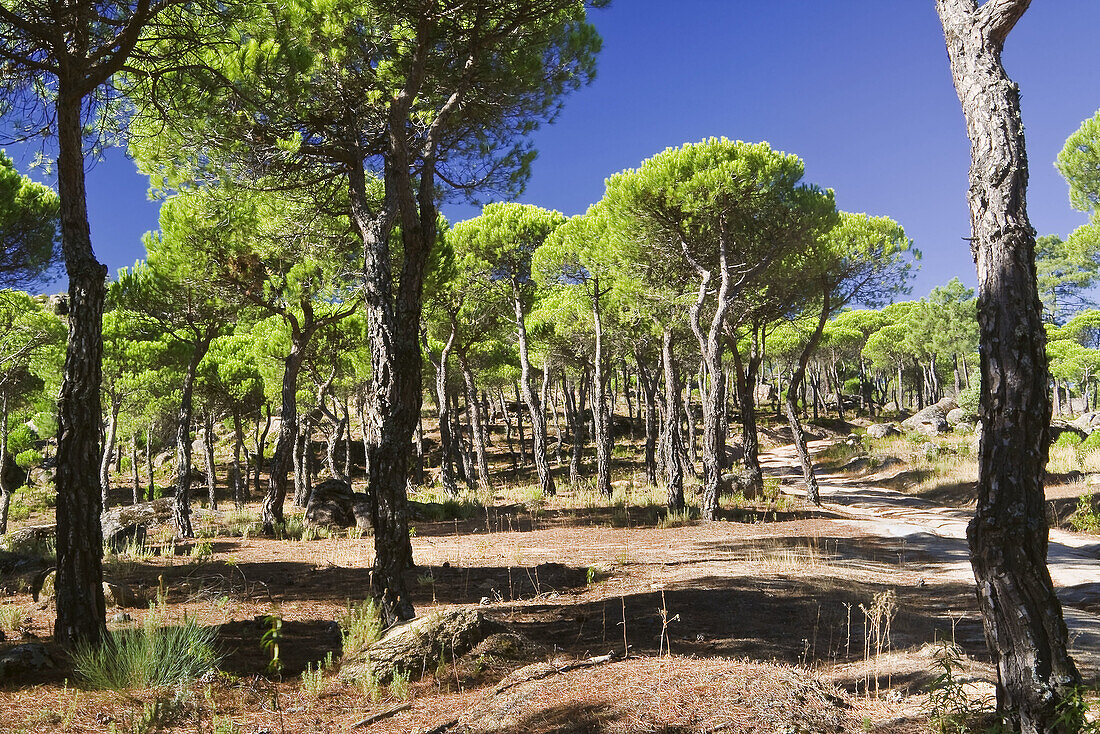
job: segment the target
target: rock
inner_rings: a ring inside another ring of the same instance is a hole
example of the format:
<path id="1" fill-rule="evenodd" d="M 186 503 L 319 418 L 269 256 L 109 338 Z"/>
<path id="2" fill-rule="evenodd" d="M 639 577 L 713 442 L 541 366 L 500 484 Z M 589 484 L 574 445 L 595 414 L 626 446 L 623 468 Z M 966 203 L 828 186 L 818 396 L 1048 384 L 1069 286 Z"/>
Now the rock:
<path id="1" fill-rule="evenodd" d="M 174 498 L 166 497 L 151 501 L 130 505 L 117 506 L 101 513 L 101 523 L 105 545 L 113 552 L 121 552 L 129 545 L 144 541 L 149 526 L 174 522 Z"/>
<path id="2" fill-rule="evenodd" d="M 56 541 L 56 525 L 49 525 L 29 526 L 8 533 L 0 537 L 0 549 L 24 555 L 42 555 L 51 550 Z"/>
<path id="3" fill-rule="evenodd" d="M 358 530 L 364 533 L 368 532 L 372 530 L 372 524 L 369 497 L 366 493 L 354 493 L 353 498 L 352 507 L 355 524 Z"/>
<path id="4" fill-rule="evenodd" d="M 1100 474 L 1095 473 L 1086 475 L 1085 480 L 1085 485 L 1091 487 L 1100 486 Z"/>
<path id="5" fill-rule="evenodd" d="M 0 682 L 6 682 L 11 681 L 21 683 L 40 679 L 45 675 L 57 668 L 57 664 L 50 650 L 44 645 L 40 643 L 24 643 L 0 652 Z"/>
<path id="6" fill-rule="evenodd" d="M 955 433 L 965 435 L 970 434 L 974 432 L 974 425 L 968 422 L 963 421 L 955 425 L 953 429 Z"/>
<path id="7" fill-rule="evenodd" d="M 464 655 L 491 634 L 500 631 L 499 626 L 488 621 L 479 610 L 459 608 L 440 611 L 413 620 L 390 629 L 382 639 L 360 650 L 345 651 L 340 673 L 341 679 L 352 681 L 370 678 L 384 683 L 392 679 L 395 671 L 407 673 L 416 679 L 425 671 L 434 670 L 442 656 L 449 661 Z"/>
<path id="8" fill-rule="evenodd" d="M 775 401 L 777 398 L 777 394 L 775 388 L 771 384 L 763 383 L 756 387 L 754 394 L 757 405 L 759 405 Z"/>
<path id="9" fill-rule="evenodd" d="M 120 612 L 115 614 L 111 617 L 111 621 L 117 623 L 123 623 L 128 622 L 132 620 L 131 614 L 124 612 Z"/>
<path id="10" fill-rule="evenodd" d="M 307 522 L 313 525 L 332 528 L 347 528 L 357 524 L 353 507 L 355 498 L 351 485 L 343 481 L 331 479 L 314 486 L 306 508 L 304 517 Z"/>
<path id="11" fill-rule="evenodd" d="M 719 496 L 732 495 L 740 493 L 747 499 L 752 500 L 760 496 L 763 489 L 759 482 L 755 481 L 752 473 L 744 470 L 736 473 L 722 474 L 719 486 Z"/>
<path id="12" fill-rule="evenodd" d="M 889 413 L 894 413 L 898 412 L 898 406 L 896 402 L 892 401 L 885 403 L 882 407 L 882 411 Z"/>
<path id="13" fill-rule="evenodd" d="M 1070 424 L 1083 432 L 1087 435 L 1100 428 L 1100 412 L 1091 412 L 1082 414 Z"/>
<path id="14" fill-rule="evenodd" d="M 103 581 L 103 589 L 105 602 L 108 607 L 124 607 L 131 608 L 139 606 L 139 600 L 132 588 L 124 584 L 107 581 Z"/>
<path id="15" fill-rule="evenodd" d="M 901 432 L 896 423 L 880 423 L 869 426 L 867 430 L 867 434 L 870 438 L 879 439 L 894 435 L 899 435 Z"/>
<path id="16" fill-rule="evenodd" d="M 961 408 L 954 408 L 947 413 L 945 417 L 949 425 L 954 426 L 966 420 L 966 411 Z"/>
<path id="17" fill-rule="evenodd" d="M 949 431 L 949 425 L 946 416 L 949 411 L 957 407 L 954 400 L 950 398 L 945 398 L 937 403 L 928 406 L 911 417 L 901 423 L 901 427 L 909 431 L 916 432 L 926 435 L 936 435 Z"/>
<path id="18" fill-rule="evenodd" d="M 41 582 L 37 589 L 32 589 L 32 596 L 35 602 L 46 603 L 52 602 L 55 597 L 55 587 L 56 571 L 51 569 L 41 578 Z"/>
<path id="19" fill-rule="evenodd" d="M 1087 437 L 1087 432 L 1066 420 L 1056 418 L 1051 420 L 1050 429 L 1050 441 L 1056 441 L 1063 434 L 1071 434 L 1083 439 Z"/>

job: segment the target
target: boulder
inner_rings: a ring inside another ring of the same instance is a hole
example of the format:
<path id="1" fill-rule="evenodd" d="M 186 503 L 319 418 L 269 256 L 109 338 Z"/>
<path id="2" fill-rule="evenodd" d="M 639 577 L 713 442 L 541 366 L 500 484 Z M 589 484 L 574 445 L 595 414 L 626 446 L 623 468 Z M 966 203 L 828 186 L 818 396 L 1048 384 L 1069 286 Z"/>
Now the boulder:
<path id="1" fill-rule="evenodd" d="M 1100 412 L 1091 412 L 1082 414 L 1070 424 L 1088 435 L 1100 427 Z"/>
<path id="2" fill-rule="evenodd" d="M 359 650 L 345 650 L 340 674 L 341 679 L 348 681 L 370 679 L 383 683 L 391 680 L 395 672 L 402 672 L 417 678 L 425 671 L 434 671 L 441 657 L 450 661 L 467 653 L 491 634 L 501 631 L 499 625 L 489 621 L 476 609 L 460 608 L 439 611 L 391 628 L 380 640 Z"/>
<path id="3" fill-rule="evenodd" d="M 901 434 L 901 432 L 896 423 L 880 423 L 869 426 L 867 430 L 867 435 L 873 439 L 881 439 L 889 436 Z"/>
<path id="4" fill-rule="evenodd" d="M 354 510 L 355 496 L 349 483 L 331 478 L 313 487 L 305 512 L 305 521 L 313 525 L 332 528 L 347 528 L 357 524 Z"/>
<path id="5" fill-rule="evenodd" d="M 761 383 L 755 390 L 754 394 L 755 400 L 758 405 L 775 401 L 778 397 L 775 388 L 771 384 L 765 383 Z"/>
<path id="6" fill-rule="evenodd" d="M 372 524 L 369 497 L 366 493 L 354 493 L 353 498 L 352 507 L 355 524 L 358 530 L 364 533 L 372 530 Z"/>
<path id="7" fill-rule="evenodd" d="M 761 495 L 763 488 L 754 478 L 753 474 L 746 470 L 740 472 L 724 474 L 721 477 L 719 485 L 719 494 L 723 496 L 741 493 L 746 499 L 753 500 Z"/>
<path id="8" fill-rule="evenodd" d="M 954 426 L 965 421 L 966 417 L 966 411 L 961 408 L 955 408 L 946 413 L 946 419 L 949 425 Z"/>
<path id="9" fill-rule="evenodd" d="M 953 398 L 944 398 L 937 403 L 926 407 L 901 423 L 902 428 L 925 435 L 936 435 L 949 431 L 949 425 L 947 419 L 947 413 L 958 407 Z"/>
<path id="10" fill-rule="evenodd" d="M 29 526 L 7 533 L 0 537 L 0 549 L 14 553 L 25 555 L 39 555 L 47 552 L 56 543 L 56 527 L 53 523 L 48 525 Z"/>
<path id="11" fill-rule="evenodd" d="M 174 498 L 167 497 L 132 505 L 117 506 L 101 513 L 101 524 L 105 543 L 112 552 L 122 552 L 128 545 L 143 541 L 149 526 L 172 522 L 174 518 Z"/>
<path id="12" fill-rule="evenodd" d="M 1058 440 L 1062 434 L 1071 434 L 1083 439 L 1087 437 L 1087 432 L 1066 420 L 1056 418 L 1051 421 L 1050 428 L 1050 439 L 1052 442 Z"/>
<path id="13" fill-rule="evenodd" d="M 132 608 L 141 606 L 141 601 L 132 588 L 124 584 L 107 581 L 103 581 L 103 587 L 105 602 L 107 607 L 115 607 Z"/>
<path id="14" fill-rule="evenodd" d="M 957 424 L 953 427 L 954 432 L 961 435 L 966 435 L 974 432 L 974 424 L 965 421 Z"/>
<path id="15" fill-rule="evenodd" d="M 41 643 L 25 643 L 0 651 L 0 682 L 15 682 L 19 683 L 36 682 L 47 676 L 58 667 L 51 650 Z"/>

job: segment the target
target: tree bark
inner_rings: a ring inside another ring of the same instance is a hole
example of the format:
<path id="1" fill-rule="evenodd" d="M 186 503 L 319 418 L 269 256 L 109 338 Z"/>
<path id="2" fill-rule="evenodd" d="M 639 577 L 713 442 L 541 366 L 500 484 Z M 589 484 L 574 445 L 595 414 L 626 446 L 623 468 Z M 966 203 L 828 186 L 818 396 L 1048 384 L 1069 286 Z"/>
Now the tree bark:
<path id="1" fill-rule="evenodd" d="M 981 381 L 980 412 L 984 430 L 979 451 L 978 504 L 967 533 L 987 642 L 998 672 L 997 703 L 1012 728 L 1028 734 L 1077 731 L 1078 725 L 1058 722 L 1062 701 L 1082 679 L 1067 651 L 1067 630 L 1046 564 L 1048 537 L 1043 484 L 1049 439 L 1049 380 L 1041 306 L 1037 291 L 1034 252 L 1034 233 L 1025 210 L 1028 170 L 1017 86 L 1009 79 L 1000 61 L 1005 38 L 1030 4 L 1029 0 L 989 0 L 979 7 L 975 0 L 937 0 L 955 83 L 971 143 L 970 190 L 972 248 L 978 272 Z"/>
<path id="2" fill-rule="evenodd" d="M 464 353 L 458 352 L 459 365 L 465 382 L 467 399 L 470 410 L 473 447 L 475 453 L 478 484 L 483 489 L 492 488 L 487 461 L 485 419 L 482 413 L 482 406 L 477 398 L 477 391 L 473 372 Z M 559 430 L 559 444 L 560 442 L 560 428 Z"/>
<path id="3" fill-rule="evenodd" d="M 110 471 L 114 453 L 117 433 L 118 417 L 121 406 L 118 400 L 112 402 L 111 410 L 106 433 L 100 466 L 101 501 L 104 511 L 109 507 Z"/>
<path id="4" fill-rule="evenodd" d="M 217 488 L 213 427 L 214 423 L 212 411 L 207 410 L 205 414 L 204 431 L 204 448 L 209 509 L 217 510 L 216 486 Z"/>
<path id="5" fill-rule="evenodd" d="M 137 504 L 141 502 L 142 488 L 138 466 L 137 430 L 131 434 L 130 447 L 131 473 L 132 485 L 132 494 L 133 504 Z"/>
<path id="6" fill-rule="evenodd" d="M 827 286 L 823 291 L 821 308 L 815 330 L 800 353 L 799 360 L 790 381 L 785 402 L 786 412 L 807 488 L 807 500 L 820 506 L 820 491 L 814 470 L 812 459 L 806 443 L 804 431 L 798 416 L 797 394 L 805 379 L 806 369 L 811 356 L 816 350 L 831 312 L 831 294 Z"/>
<path id="7" fill-rule="evenodd" d="M 663 331 L 662 344 L 662 356 L 665 385 L 665 407 L 664 414 L 665 422 L 663 447 L 665 454 L 664 462 L 667 503 L 669 510 L 675 512 L 682 511 L 685 506 L 683 486 L 683 467 L 680 459 L 682 439 L 680 433 L 680 388 L 677 368 L 673 351 L 672 328 L 667 326 Z"/>
<path id="8" fill-rule="evenodd" d="M 145 457 L 148 480 L 147 489 L 147 498 L 150 502 L 154 499 L 155 491 L 155 478 L 152 451 L 152 443 L 155 430 L 155 422 L 151 422 L 147 429 L 145 447 Z"/>
<path id="9" fill-rule="evenodd" d="M 198 366 L 206 352 L 212 337 L 208 336 L 194 343 L 192 354 L 188 363 L 181 388 L 181 396 L 177 422 L 176 451 L 177 481 L 175 499 L 175 522 L 178 534 L 185 538 L 195 537 L 190 517 L 190 493 L 192 466 L 192 444 L 190 436 L 192 422 L 194 385 L 196 378 Z"/>
<path id="10" fill-rule="evenodd" d="M 12 489 L 4 480 L 7 468 L 8 433 L 9 399 L 6 393 L 0 402 L 0 535 L 6 534 Z"/>
<path id="11" fill-rule="evenodd" d="M 271 457 L 268 486 L 268 490 L 261 504 L 261 519 L 264 534 L 274 534 L 276 525 L 284 524 L 283 507 L 287 491 L 288 477 L 292 461 L 292 454 L 297 438 L 297 389 L 298 377 L 305 354 L 306 335 L 294 327 L 292 334 L 290 351 L 284 359 L 284 370 L 281 392 L 280 425 L 275 450 Z M 261 456 L 262 447 L 258 446 L 258 456 Z"/>
<path id="12" fill-rule="evenodd" d="M 99 442 L 101 418 L 102 318 L 106 292 L 107 268 L 96 260 L 91 244 L 87 213 L 82 131 L 80 79 L 62 77 L 59 82 L 56 110 L 58 141 L 57 173 L 60 202 L 62 248 L 68 279 L 69 332 L 59 404 L 56 488 L 57 552 L 55 641 L 68 648 L 79 643 L 98 645 L 105 633 L 105 604 L 102 586 L 101 488 L 98 469 L 101 456 Z"/>
<path id="13" fill-rule="evenodd" d="M 606 381 L 607 375 L 606 362 L 604 354 L 601 303 L 598 277 L 594 281 L 595 297 L 592 302 L 592 310 L 595 334 L 592 411 L 596 446 L 597 468 L 597 490 L 602 496 L 610 498 L 612 494 L 611 475 L 612 440 Z"/>
<path id="14" fill-rule="evenodd" d="M 533 439 L 533 457 L 543 494 L 547 496 L 555 495 L 556 490 L 547 455 L 547 443 L 545 414 L 538 395 L 534 389 L 524 311 L 518 284 L 512 283 L 512 297 L 518 339 L 521 374 L 520 383 L 523 397 L 530 414 Z"/>
<path id="15" fill-rule="evenodd" d="M 656 397 L 659 375 L 650 371 L 639 352 L 636 358 L 638 369 L 639 386 L 643 390 L 645 425 L 645 438 L 644 459 L 647 484 L 657 486 L 657 475 L 656 444 L 658 435 Z"/>

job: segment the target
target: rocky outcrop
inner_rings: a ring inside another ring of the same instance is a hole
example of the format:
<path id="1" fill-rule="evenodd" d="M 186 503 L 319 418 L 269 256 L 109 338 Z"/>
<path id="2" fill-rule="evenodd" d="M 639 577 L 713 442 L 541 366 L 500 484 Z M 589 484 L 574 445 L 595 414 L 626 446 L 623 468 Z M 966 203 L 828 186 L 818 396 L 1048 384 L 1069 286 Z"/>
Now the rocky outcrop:
<path id="1" fill-rule="evenodd" d="M 867 435 L 873 439 L 880 439 L 895 435 L 899 435 L 901 432 L 896 423 L 880 423 L 869 426 L 867 430 Z"/>
<path id="2" fill-rule="evenodd" d="M 1087 435 L 1100 428 L 1100 412 L 1091 412 L 1082 414 L 1070 424 Z"/>
<path id="3" fill-rule="evenodd" d="M 1052 442 L 1057 440 L 1064 434 L 1070 434 L 1082 439 L 1086 438 L 1088 433 L 1070 422 L 1062 419 L 1052 419 L 1050 427 L 1050 439 Z"/>
<path id="4" fill-rule="evenodd" d="M 351 681 L 370 679 L 385 683 L 398 671 L 417 679 L 424 671 L 434 671 L 441 657 L 449 661 L 461 657 L 493 633 L 501 631 L 500 626 L 487 620 L 479 610 L 466 608 L 439 611 L 392 628 L 382 639 L 359 650 L 345 650 L 340 675 L 342 679 Z"/>
<path id="5" fill-rule="evenodd" d="M 350 484 L 341 480 L 329 479 L 313 487 L 305 512 L 305 521 L 313 525 L 330 528 L 346 528 L 356 525 L 355 502 L 355 495 Z"/>
<path id="6" fill-rule="evenodd" d="M 102 513 L 101 518 L 104 542 L 108 548 L 114 552 L 121 552 L 129 545 L 142 543 L 149 527 L 174 521 L 174 498 L 167 497 L 133 505 L 117 506 Z"/>
<path id="7" fill-rule="evenodd" d="M 965 421 L 967 416 L 966 412 L 964 409 L 956 407 L 948 412 L 946 415 L 946 419 L 949 425 L 953 427 L 960 423 Z"/>
<path id="8" fill-rule="evenodd" d="M 39 682 L 57 669 L 57 663 L 50 649 L 40 643 L 25 643 L 0 651 L 0 683 L 14 682 L 23 683 Z"/>
<path id="9" fill-rule="evenodd" d="M 949 431 L 949 424 L 947 418 L 947 414 L 958 407 L 954 399 L 949 397 L 942 399 L 937 403 L 928 406 L 911 417 L 902 422 L 901 426 L 908 431 L 915 432 L 925 435 L 936 435 Z"/>

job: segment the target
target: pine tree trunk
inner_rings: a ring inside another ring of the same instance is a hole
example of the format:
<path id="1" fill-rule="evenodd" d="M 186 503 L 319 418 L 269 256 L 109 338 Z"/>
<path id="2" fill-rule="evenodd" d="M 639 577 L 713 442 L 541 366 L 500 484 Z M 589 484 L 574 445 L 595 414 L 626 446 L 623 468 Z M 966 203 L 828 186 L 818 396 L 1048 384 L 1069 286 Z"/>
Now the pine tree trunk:
<path id="1" fill-rule="evenodd" d="M 237 508 L 243 507 L 245 500 L 247 479 L 243 474 L 241 462 L 241 453 L 244 440 L 240 414 L 235 409 L 233 413 L 234 432 L 233 475 L 233 491 L 234 503 Z"/>
<path id="2" fill-rule="evenodd" d="M 188 363 L 181 388 L 181 396 L 177 422 L 176 449 L 177 482 L 175 493 L 175 521 L 177 532 L 182 538 L 193 538 L 194 533 L 190 517 L 190 492 L 192 468 L 192 444 L 190 436 L 192 424 L 193 406 L 193 393 L 198 367 L 209 346 L 210 338 L 199 340 L 193 347 L 192 354 Z"/>
<path id="3" fill-rule="evenodd" d="M 83 81 L 61 76 L 56 101 L 56 128 L 58 136 L 57 182 L 59 187 L 62 249 L 68 278 L 69 331 L 59 403 L 56 487 L 57 556 L 55 642 L 69 648 L 78 643 L 97 645 L 105 634 L 105 604 L 102 586 L 101 484 L 98 470 L 101 453 L 99 442 L 101 419 L 102 317 L 105 300 L 107 269 L 94 258 L 87 215 L 80 94 L 74 87 Z"/>
<path id="4" fill-rule="evenodd" d="M 118 419 L 121 404 L 116 400 L 112 405 L 100 465 L 101 501 L 104 511 L 109 507 L 110 471 L 116 442 Z"/>
<path id="5" fill-rule="evenodd" d="M 478 400 L 476 385 L 473 372 L 465 355 L 460 353 L 459 361 L 466 388 L 468 402 L 471 412 L 472 432 L 473 447 L 475 452 L 478 483 L 481 489 L 488 489 L 492 486 L 487 462 L 486 437 L 482 407 Z M 560 427 L 558 431 L 560 445 Z"/>
<path id="6" fill-rule="evenodd" d="M 6 534 L 12 489 L 4 480 L 7 470 L 8 435 L 9 399 L 6 393 L 0 401 L 0 535 Z"/>
<path id="7" fill-rule="evenodd" d="M 213 423 L 213 414 L 208 410 L 205 415 L 204 436 L 204 446 L 209 509 L 217 511 L 216 484 L 216 472 L 214 446 Z"/>
<path id="8" fill-rule="evenodd" d="M 822 303 L 818 321 L 815 330 L 804 346 L 795 369 L 792 374 L 785 401 L 788 420 L 807 487 L 807 500 L 817 505 L 821 504 L 819 487 L 814 470 L 812 459 L 806 443 L 805 436 L 798 414 L 796 396 L 805 379 L 806 369 L 810 359 L 819 344 L 831 311 L 831 294 L 827 286 L 822 291 Z"/>
<path id="9" fill-rule="evenodd" d="M 597 470 L 597 479 L 596 486 L 598 493 L 607 498 L 612 497 L 611 473 L 612 441 L 606 382 L 607 374 L 603 345 L 602 316 L 599 295 L 593 301 L 594 332 L 595 332 L 592 412 L 596 446 Z M 599 282 L 597 277 L 594 287 L 599 294 Z"/>
<path id="10" fill-rule="evenodd" d="M 438 421 L 440 434 L 441 464 L 440 481 L 445 494 L 454 498 L 459 493 L 455 477 L 456 441 L 452 431 L 453 425 L 448 389 L 448 362 L 457 334 L 458 324 L 453 322 L 450 334 L 440 353 L 439 360 L 436 364 L 435 392 L 438 411 Z"/>
<path id="11" fill-rule="evenodd" d="M 759 460 L 759 442 L 756 415 L 755 391 L 754 386 L 761 361 L 761 357 L 754 353 L 749 355 L 748 366 L 744 365 L 737 350 L 732 351 L 736 374 L 736 382 L 740 396 L 743 452 L 743 464 L 752 486 L 746 494 L 760 493 L 763 485 L 763 475 Z"/>
<path id="12" fill-rule="evenodd" d="M 155 423 L 150 423 L 146 435 L 145 456 L 148 481 L 147 490 L 147 498 L 150 502 L 154 499 L 155 491 L 155 479 L 152 450 L 152 444 L 155 431 Z"/>
<path id="13" fill-rule="evenodd" d="M 1062 701 L 1082 679 L 1067 651 L 1068 633 L 1046 564 L 1048 539 L 1043 482 L 1048 447 L 1050 410 L 1045 331 L 1036 283 L 1033 231 L 1026 212 L 1027 163 L 1017 86 L 1008 78 L 1000 60 L 1005 38 L 1029 6 L 1029 0 L 989 0 L 979 7 L 974 0 L 937 0 L 955 83 L 971 141 L 970 200 L 973 252 L 977 264 L 981 373 L 981 414 L 984 430 L 979 452 L 978 504 L 967 533 L 987 642 L 998 672 L 997 703 L 1012 728 L 1028 734 L 1058 734 L 1078 730 L 1076 724 L 1058 723 Z"/>
<path id="14" fill-rule="evenodd" d="M 658 437 L 656 399 L 657 387 L 659 375 L 650 373 L 639 352 L 636 358 L 639 384 L 644 402 L 645 438 L 644 459 L 647 485 L 657 486 L 656 442 Z"/>
<path id="15" fill-rule="evenodd" d="M 138 450 L 137 443 L 138 437 L 136 429 L 131 436 L 130 447 L 131 472 L 132 486 L 132 498 L 135 505 L 141 502 L 142 487 L 140 479 L 138 464 Z"/>
<path id="16" fill-rule="evenodd" d="M 679 404 L 680 396 L 680 388 L 677 367 L 673 350 L 672 333 L 670 326 L 663 330 L 662 345 L 662 357 L 665 386 L 665 402 L 664 413 L 665 419 L 663 449 L 665 456 L 664 462 L 667 503 L 669 510 L 675 512 L 682 511 L 685 506 L 683 483 L 683 468 L 680 460 L 681 444 L 679 417 L 681 412 Z"/>
<path id="17" fill-rule="evenodd" d="M 554 481 L 549 465 L 547 455 L 546 425 L 545 414 L 538 395 L 534 390 L 532 370 L 523 307 L 518 285 L 513 283 L 513 305 L 517 330 L 520 362 L 522 394 L 529 410 L 533 440 L 533 457 L 543 494 L 550 497 L 556 493 Z"/>
<path id="18" fill-rule="evenodd" d="M 270 535 L 275 534 L 275 526 L 284 524 L 284 513 L 283 508 L 287 491 L 288 478 L 292 462 L 292 456 L 297 437 L 297 389 L 298 377 L 304 356 L 306 337 L 299 329 L 293 329 L 290 352 L 284 359 L 284 370 L 281 391 L 280 425 L 275 449 L 271 457 L 267 492 L 261 504 L 261 521 L 264 533 Z M 257 457 L 261 458 L 262 446 L 258 446 Z"/>

